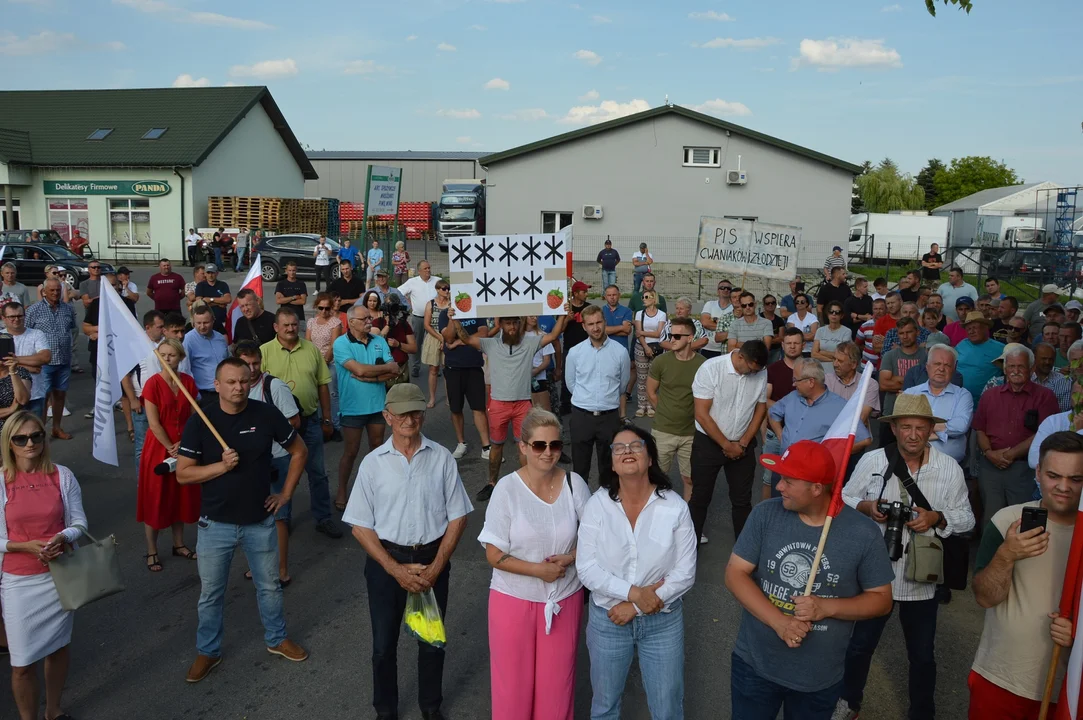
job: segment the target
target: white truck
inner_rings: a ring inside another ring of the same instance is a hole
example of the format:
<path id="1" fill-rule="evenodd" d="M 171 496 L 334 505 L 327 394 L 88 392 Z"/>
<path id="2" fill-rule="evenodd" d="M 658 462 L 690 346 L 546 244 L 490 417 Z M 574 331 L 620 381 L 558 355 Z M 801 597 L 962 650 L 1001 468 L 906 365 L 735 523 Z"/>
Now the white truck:
<path id="1" fill-rule="evenodd" d="M 943 249 L 947 246 L 948 218 L 928 215 L 923 213 L 901 211 L 889 213 L 862 213 L 851 215 L 850 234 L 848 253 L 851 263 L 859 264 L 874 260 L 897 260 L 901 262 L 914 262 L 929 250 L 931 244 L 936 243 Z"/>
<path id="2" fill-rule="evenodd" d="M 977 219 L 975 236 L 980 247 L 1005 248 L 1023 246 L 1043 247 L 1049 239 L 1041 217 L 980 215 Z"/>

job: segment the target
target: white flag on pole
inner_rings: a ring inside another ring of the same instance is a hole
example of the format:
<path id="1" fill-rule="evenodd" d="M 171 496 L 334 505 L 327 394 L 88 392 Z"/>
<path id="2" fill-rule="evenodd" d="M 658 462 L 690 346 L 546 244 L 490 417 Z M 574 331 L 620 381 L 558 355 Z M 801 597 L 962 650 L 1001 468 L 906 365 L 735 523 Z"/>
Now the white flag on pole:
<path id="1" fill-rule="evenodd" d="M 99 301 L 97 364 L 92 451 L 93 457 L 102 462 L 118 466 L 113 406 L 122 398 L 121 380 L 142 360 L 155 351 L 144 330 L 110 283 L 102 282 Z"/>

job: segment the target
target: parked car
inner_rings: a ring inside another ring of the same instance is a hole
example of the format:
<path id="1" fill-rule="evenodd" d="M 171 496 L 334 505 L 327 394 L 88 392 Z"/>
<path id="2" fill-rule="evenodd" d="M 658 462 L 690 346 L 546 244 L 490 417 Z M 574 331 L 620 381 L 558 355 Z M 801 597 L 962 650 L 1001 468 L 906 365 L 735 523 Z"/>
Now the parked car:
<path id="1" fill-rule="evenodd" d="M 1057 253 L 1049 250 L 1014 248 L 1008 248 L 989 262 L 987 268 L 990 275 L 1005 278 L 1017 277 L 1035 283 L 1048 282 L 1058 275 L 1068 270 L 1070 262 L 1058 262 Z"/>
<path id="2" fill-rule="evenodd" d="M 62 245 L 46 243 L 8 242 L 0 244 L 3 248 L 0 263 L 12 261 L 16 267 L 18 281 L 29 287 L 41 284 L 45 279 L 45 267 L 51 264 L 57 265 L 60 269 L 63 278 L 77 288 L 84 281 L 90 278 L 88 266 L 90 262 L 98 262 L 80 257 Z M 101 263 L 103 273 L 114 270 L 112 266 L 106 263 Z"/>
<path id="3" fill-rule="evenodd" d="M 296 261 L 298 268 L 298 276 L 315 278 L 315 266 L 314 249 L 318 242 L 319 234 L 292 233 L 272 236 L 263 238 L 259 247 L 261 263 L 261 273 L 264 281 L 273 282 L 284 276 L 286 261 L 291 259 Z M 338 279 L 340 272 L 338 264 L 333 257 L 330 272 L 332 279 Z M 337 242 L 328 238 L 327 242 L 336 257 L 340 247 Z"/>

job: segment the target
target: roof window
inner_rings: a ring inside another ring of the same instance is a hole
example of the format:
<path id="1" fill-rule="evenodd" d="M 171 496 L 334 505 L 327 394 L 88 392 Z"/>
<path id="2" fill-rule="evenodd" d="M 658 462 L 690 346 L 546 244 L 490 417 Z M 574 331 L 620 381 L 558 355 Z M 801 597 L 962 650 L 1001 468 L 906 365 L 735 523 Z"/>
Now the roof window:
<path id="1" fill-rule="evenodd" d="M 149 130 L 143 135 L 141 139 L 146 140 L 156 140 L 166 133 L 168 129 L 167 127 L 156 127 Z"/>
<path id="2" fill-rule="evenodd" d="M 87 137 L 86 140 L 98 141 L 103 140 L 113 132 L 113 128 L 98 128 Z"/>

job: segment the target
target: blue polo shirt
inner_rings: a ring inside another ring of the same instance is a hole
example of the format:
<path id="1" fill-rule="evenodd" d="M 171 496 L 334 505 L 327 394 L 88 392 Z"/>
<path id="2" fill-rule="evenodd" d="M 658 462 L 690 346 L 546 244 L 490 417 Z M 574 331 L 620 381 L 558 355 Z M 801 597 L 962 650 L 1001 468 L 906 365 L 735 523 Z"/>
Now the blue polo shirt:
<path id="1" fill-rule="evenodd" d="M 337 375 L 340 413 L 345 416 L 358 416 L 381 412 L 384 409 L 387 389 L 384 381 L 364 381 L 357 378 L 344 367 L 345 362 L 352 360 L 363 365 L 375 365 L 380 358 L 386 363 L 393 362 L 390 347 L 382 337 L 370 336 L 367 343 L 362 343 L 348 334 L 338 337 L 333 344 L 333 353 Z"/>
<path id="2" fill-rule="evenodd" d="M 774 405 L 769 412 L 770 417 L 783 423 L 782 452 L 786 451 L 792 444 L 800 440 L 822 441 L 834 420 L 842 413 L 847 401 L 840 396 L 827 390 L 810 405 L 797 391 L 793 390 Z M 859 423 L 854 443 L 870 438 L 864 423 Z"/>
<path id="3" fill-rule="evenodd" d="M 185 334 L 183 344 L 187 358 L 190 362 L 193 377 L 199 390 L 215 391 L 215 374 L 218 364 L 228 356 L 228 349 L 225 337 L 217 331 L 212 330 L 210 336 L 203 336 L 194 330 Z"/>
<path id="4" fill-rule="evenodd" d="M 605 322 L 607 326 L 619 326 L 625 321 L 633 322 L 633 314 L 630 308 L 619 304 L 615 309 L 611 309 L 607 302 L 602 307 Z M 621 344 L 627 348 L 630 336 L 609 335 L 610 339 Z"/>

